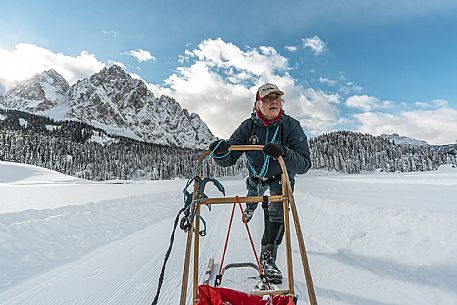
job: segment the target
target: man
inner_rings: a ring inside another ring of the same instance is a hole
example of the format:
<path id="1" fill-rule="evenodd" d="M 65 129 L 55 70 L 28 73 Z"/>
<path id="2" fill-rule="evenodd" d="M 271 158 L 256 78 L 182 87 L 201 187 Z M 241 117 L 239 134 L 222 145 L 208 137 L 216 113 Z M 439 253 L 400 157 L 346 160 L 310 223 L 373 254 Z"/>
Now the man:
<path id="1" fill-rule="evenodd" d="M 254 110 L 250 118 L 246 120 L 237 128 L 228 141 L 222 140 L 211 143 L 210 150 L 214 150 L 213 158 L 218 165 L 225 167 L 234 165 L 243 152 L 239 151 L 229 151 L 230 145 L 265 145 L 262 151 L 246 151 L 247 163 L 250 174 L 246 181 L 248 196 L 255 196 L 262 195 L 269 188 L 271 196 L 282 194 L 281 177 L 281 168 L 279 163 L 276 159 L 281 155 L 284 159 L 292 187 L 294 189 L 294 178 L 296 174 L 304 174 L 309 170 L 311 163 L 307 138 L 297 120 L 284 113 L 282 96 L 285 94 L 274 84 L 268 83 L 258 88 Z M 282 202 L 273 202 L 266 205 L 262 204 L 264 215 L 264 230 L 261 245 L 261 253 L 260 258 L 262 267 L 267 278 L 271 283 L 282 284 L 282 275 L 275 263 L 278 248 L 282 241 L 284 233 L 284 215 Z M 251 219 L 259 203 L 248 204 L 244 211 L 247 221 Z"/>

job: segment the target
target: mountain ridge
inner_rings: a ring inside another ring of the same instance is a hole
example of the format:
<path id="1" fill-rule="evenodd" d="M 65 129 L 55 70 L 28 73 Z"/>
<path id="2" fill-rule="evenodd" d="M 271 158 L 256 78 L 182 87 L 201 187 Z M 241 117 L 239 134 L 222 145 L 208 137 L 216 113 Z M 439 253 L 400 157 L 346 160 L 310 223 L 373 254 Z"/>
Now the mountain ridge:
<path id="1" fill-rule="evenodd" d="M 425 146 L 432 145 L 425 141 L 405 136 L 401 136 L 396 133 L 392 133 L 394 134 L 383 134 L 380 136 L 398 145 L 423 146 Z"/>
<path id="2" fill-rule="evenodd" d="M 0 95 L 0 104 L 7 108 L 47 116 L 57 120 L 74 120 L 93 125 L 107 130 L 108 132 L 156 144 L 180 146 L 190 148 L 205 148 L 216 138 L 211 132 L 204 121 L 196 114 L 189 114 L 187 110 L 182 108 L 176 100 L 168 96 L 155 97 L 142 80 L 134 79 L 119 66 L 113 65 L 102 70 L 69 86 L 65 79 L 56 70 L 47 70 L 19 84 Z"/>

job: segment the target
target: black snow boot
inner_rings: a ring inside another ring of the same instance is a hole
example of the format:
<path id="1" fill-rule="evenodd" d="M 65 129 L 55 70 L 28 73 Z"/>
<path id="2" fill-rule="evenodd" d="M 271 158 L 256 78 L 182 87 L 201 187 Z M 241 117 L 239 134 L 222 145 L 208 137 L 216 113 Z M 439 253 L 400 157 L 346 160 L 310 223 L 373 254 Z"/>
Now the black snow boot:
<path id="1" fill-rule="evenodd" d="M 282 284 L 282 274 L 278 267 L 277 267 L 275 263 L 278 245 L 268 245 L 264 246 L 262 245 L 261 257 L 260 258 L 262 268 L 265 275 L 269 282 L 273 284 Z"/>

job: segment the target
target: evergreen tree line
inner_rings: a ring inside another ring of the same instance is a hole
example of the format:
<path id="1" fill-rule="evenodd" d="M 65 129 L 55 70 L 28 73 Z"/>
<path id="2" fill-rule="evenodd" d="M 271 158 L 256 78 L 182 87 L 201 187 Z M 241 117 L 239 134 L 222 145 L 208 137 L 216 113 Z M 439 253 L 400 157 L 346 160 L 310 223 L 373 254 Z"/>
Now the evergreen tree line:
<path id="1" fill-rule="evenodd" d="M 105 145 L 90 141 L 79 143 L 68 139 L 45 133 L 26 131 L 22 132 L 14 131 L 0 131 L 0 160 L 30 164 L 54 170 L 59 172 L 89 180 L 138 179 L 159 179 L 186 178 L 192 174 L 201 151 L 181 148 L 149 144 L 136 141 L 126 142 L 122 141 Z M 229 168 L 222 168 L 214 164 L 212 160 L 204 165 L 203 170 L 206 175 L 215 176 L 234 175 L 242 171 L 243 165 L 239 164 Z"/>
<path id="2" fill-rule="evenodd" d="M 107 135 L 105 131 L 84 123 L 72 121 L 62 121 L 56 122 L 49 118 L 18 111 L 6 111 L 0 109 L 0 160 L 36 165 L 70 175 L 91 180 L 136 179 L 165 179 L 189 177 L 195 169 L 198 158 L 203 151 L 199 150 L 153 144 L 137 141 L 126 137 Z M 442 164 L 457 164 L 456 148 L 417 147 L 396 145 L 380 137 L 346 131 L 339 131 L 321 135 L 309 140 L 313 168 L 350 173 L 357 173 L 379 169 L 391 172 L 425 171 L 435 169 Z M 204 176 L 223 176 L 247 173 L 244 163 L 245 158 L 241 158 L 236 165 L 228 168 L 221 168 L 211 160 L 203 165 Z M 102 143 L 93 140 L 102 139 Z"/>
<path id="3" fill-rule="evenodd" d="M 134 179 L 161 179 L 186 178 L 190 176 L 195 169 L 201 150 L 160 145 L 142 142 L 121 136 L 108 136 L 105 131 L 84 123 L 72 121 L 56 122 L 49 118 L 18 111 L 4 111 L 0 110 L 0 115 L 6 116 L 5 120 L 0 120 L 0 160 L 30 164 L 39 166 L 84 179 L 95 180 Z M 241 159 L 235 166 L 228 168 L 221 168 L 211 160 L 203 165 L 202 171 L 209 176 L 219 176 L 234 175 L 244 171 L 244 166 Z M 107 140 L 104 144 L 93 141 L 94 137 Z"/>
<path id="4" fill-rule="evenodd" d="M 437 169 L 440 165 L 447 164 L 457 164 L 456 148 L 451 145 L 445 146 L 409 146 L 397 145 L 381 137 L 376 137 L 371 135 L 346 131 L 338 131 L 319 136 L 309 140 L 313 168 L 348 173 L 359 173 L 363 171 L 373 171 L 378 169 L 389 172 L 396 172 L 427 171 Z"/>

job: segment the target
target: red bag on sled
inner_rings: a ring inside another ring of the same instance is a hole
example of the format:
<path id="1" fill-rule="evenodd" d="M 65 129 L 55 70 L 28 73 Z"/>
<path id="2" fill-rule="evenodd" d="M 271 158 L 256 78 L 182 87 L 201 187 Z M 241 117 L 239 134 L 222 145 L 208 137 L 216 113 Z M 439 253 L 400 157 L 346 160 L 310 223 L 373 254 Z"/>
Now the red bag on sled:
<path id="1" fill-rule="evenodd" d="M 292 298 L 288 296 L 271 296 L 264 300 L 262 297 L 251 294 L 245 293 L 230 289 L 226 288 L 222 288 L 205 285 L 201 285 L 198 287 L 199 293 L 199 301 L 196 305 L 295 305 L 295 304 Z"/>

